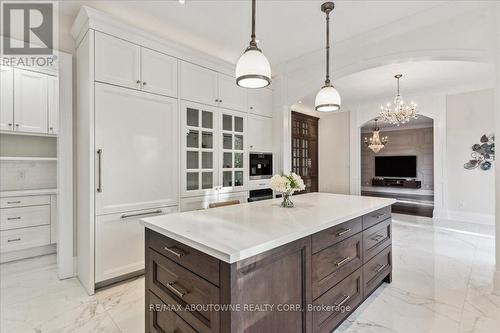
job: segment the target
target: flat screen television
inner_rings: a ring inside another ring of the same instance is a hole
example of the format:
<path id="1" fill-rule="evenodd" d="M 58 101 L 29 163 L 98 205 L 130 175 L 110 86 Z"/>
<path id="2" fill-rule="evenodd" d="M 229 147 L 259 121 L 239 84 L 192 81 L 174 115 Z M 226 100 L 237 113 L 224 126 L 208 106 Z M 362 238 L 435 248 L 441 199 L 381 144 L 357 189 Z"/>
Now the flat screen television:
<path id="1" fill-rule="evenodd" d="M 410 178 L 416 178 L 417 174 L 417 156 L 375 156 L 375 177 Z"/>

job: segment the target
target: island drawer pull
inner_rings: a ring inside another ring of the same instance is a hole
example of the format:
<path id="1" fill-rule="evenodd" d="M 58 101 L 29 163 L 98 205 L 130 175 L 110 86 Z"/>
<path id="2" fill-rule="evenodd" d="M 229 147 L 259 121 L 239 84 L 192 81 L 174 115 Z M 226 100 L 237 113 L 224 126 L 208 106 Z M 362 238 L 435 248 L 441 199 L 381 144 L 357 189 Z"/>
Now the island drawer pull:
<path id="1" fill-rule="evenodd" d="M 182 256 L 186 255 L 186 252 L 185 252 L 180 249 L 176 247 L 164 247 L 164 250 L 174 255 L 179 258 L 184 257 Z"/>
<path id="2" fill-rule="evenodd" d="M 350 298 L 350 296 L 348 295 L 344 295 L 342 300 L 338 303 L 335 303 L 335 306 L 338 307 L 339 307 L 346 303 Z"/>
<path id="3" fill-rule="evenodd" d="M 348 255 L 347 257 L 346 257 L 339 261 L 335 263 L 335 267 L 336 266 L 338 267 L 347 262 L 351 259 Z"/>
<path id="4" fill-rule="evenodd" d="M 377 242 L 382 238 L 384 238 L 384 236 L 382 235 L 377 234 L 376 236 L 372 237 L 371 236 L 371 240 L 373 240 Z"/>
<path id="5" fill-rule="evenodd" d="M 382 271 L 387 265 L 388 264 L 383 264 L 385 265 L 378 265 L 378 266 L 375 270 L 376 273 L 378 273 Z"/>
<path id="6" fill-rule="evenodd" d="M 379 219 L 387 214 L 385 214 L 385 213 L 377 213 L 375 217 L 378 219 Z"/>
<path id="7" fill-rule="evenodd" d="M 21 239 L 19 236 L 18 238 L 12 239 L 8 239 L 7 242 L 11 242 L 20 241 Z"/>
<path id="8" fill-rule="evenodd" d="M 8 201 L 7 204 L 19 204 L 22 202 L 19 200 L 17 201 Z"/>
<path id="9" fill-rule="evenodd" d="M 125 219 L 126 218 L 142 216 L 156 214 L 160 214 L 164 211 L 160 210 L 156 210 L 154 211 L 144 212 L 142 213 L 126 214 L 121 215 L 121 219 Z"/>
<path id="10" fill-rule="evenodd" d="M 344 229 L 340 231 L 335 235 L 338 237 L 339 237 L 351 231 L 351 228 L 346 228 L 348 229 Z"/>
<path id="11" fill-rule="evenodd" d="M 167 283 L 166 286 L 166 287 L 174 293 L 181 298 L 182 298 L 189 293 L 182 288 L 181 289 L 183 290 L 180 290 L 174 286 L 177 283 L 175 282 L 171 283 Z"/>
<path id="12" fill-rule="evenodd" d="M 19 216 L 17 217 L 15 217 L 7 218 L 8 221 L 13 220 L 19 220 L 22 218 Z"/>

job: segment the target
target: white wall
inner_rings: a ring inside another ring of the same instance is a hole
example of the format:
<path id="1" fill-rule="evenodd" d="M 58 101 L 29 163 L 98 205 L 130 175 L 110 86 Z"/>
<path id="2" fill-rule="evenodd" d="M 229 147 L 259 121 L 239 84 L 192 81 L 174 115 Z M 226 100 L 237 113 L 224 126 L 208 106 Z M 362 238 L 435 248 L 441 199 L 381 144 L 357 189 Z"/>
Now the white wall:
<path id="1" fill-rule="evenodd" d="M 349 152 L 350 148 L 349 135 L 349 112 L 343 112 L 323 116 L 319 121 L 319 191 L 322 192 L 349 194 L 350 190 L 350 163 Z"/>
<path id="2" fill-rule="evenodd" d="M 494 130 L 494 89 L 484 90 L 447 96 L 447 158 L 448 190 L 448 206 L 451 216 L 477 214 L 479 219 L 483 215 L 495 215 L 495 176 L 494 169 L 497 162 L 493 162 L 493 169 L 488 171 L 477 170 L 466 170 L 463 166 L 470 158 L 472 144 L 479 143 L 480 137 L 484 134 L 492 134 Z"/>

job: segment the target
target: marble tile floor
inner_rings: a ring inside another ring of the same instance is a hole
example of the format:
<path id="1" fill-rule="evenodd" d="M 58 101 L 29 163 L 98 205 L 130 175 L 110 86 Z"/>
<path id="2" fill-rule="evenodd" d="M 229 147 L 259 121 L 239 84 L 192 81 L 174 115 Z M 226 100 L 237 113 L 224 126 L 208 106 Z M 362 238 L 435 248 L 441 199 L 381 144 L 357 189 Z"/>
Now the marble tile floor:
<path id="1" fill-rule="evenodd" d="M 494 269 L 494 239 L 486 228 L 484 234 L 474 227 L 460 224 L 434 225 L 426 221 L 419 221 L 403 215 L 395 215 L 393 227 L 393 258 L 394 268 L 392 284 L 382 286 L 339 327 L 336 332 L 348 333 L 361 332 L 436 333 L 459 332 L 480 332 L 489 333 L 500 332 L 500 297 L 492 294 L 492 280 Z M 124 332 L 139 333 L 144 331 L 144 278 L 140 277 L 99 291 L 93 296 L 87 296 L 77 279 L 58 280 L 56 276 L 56 257 L 51 255 L 0 265 L 0 333 L 42 332 Z"/>

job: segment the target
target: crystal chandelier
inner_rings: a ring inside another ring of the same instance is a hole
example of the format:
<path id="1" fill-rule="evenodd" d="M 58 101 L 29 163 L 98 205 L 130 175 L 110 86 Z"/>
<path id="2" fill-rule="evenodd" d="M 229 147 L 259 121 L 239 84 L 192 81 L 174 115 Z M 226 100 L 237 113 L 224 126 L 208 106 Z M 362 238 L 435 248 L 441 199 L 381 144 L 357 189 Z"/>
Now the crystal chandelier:
<path id="1" fill-rule="evenodd" d="M 372 138 L 364 138 L 364 142 L 367 148 L 371 149 L 375 154 L 379 152 L 382 148 L 383 149 L 388 142 L 388 136 L 387 136 L 380 138 L 379 134 L 380 130 L 377 124 L 378 119 L 375 119 L 375 126 L 373 130 Z"/>
<path id="2" fill-rule="evenodd" d="M 412 119 L 417 119 L 417 104 L 413 102 L 406 106 L 400 93 L 400 85 L 399 81 L 403 74 L 398 74 L 394 76 L 397 80 L 397 94 L 393 101 L 394 107 L 390 102 L 385 105 L 380 107 L 379 118 L 383 121 L 395 125 L 399 126 L 403 124 L 407 123 Z"/>

